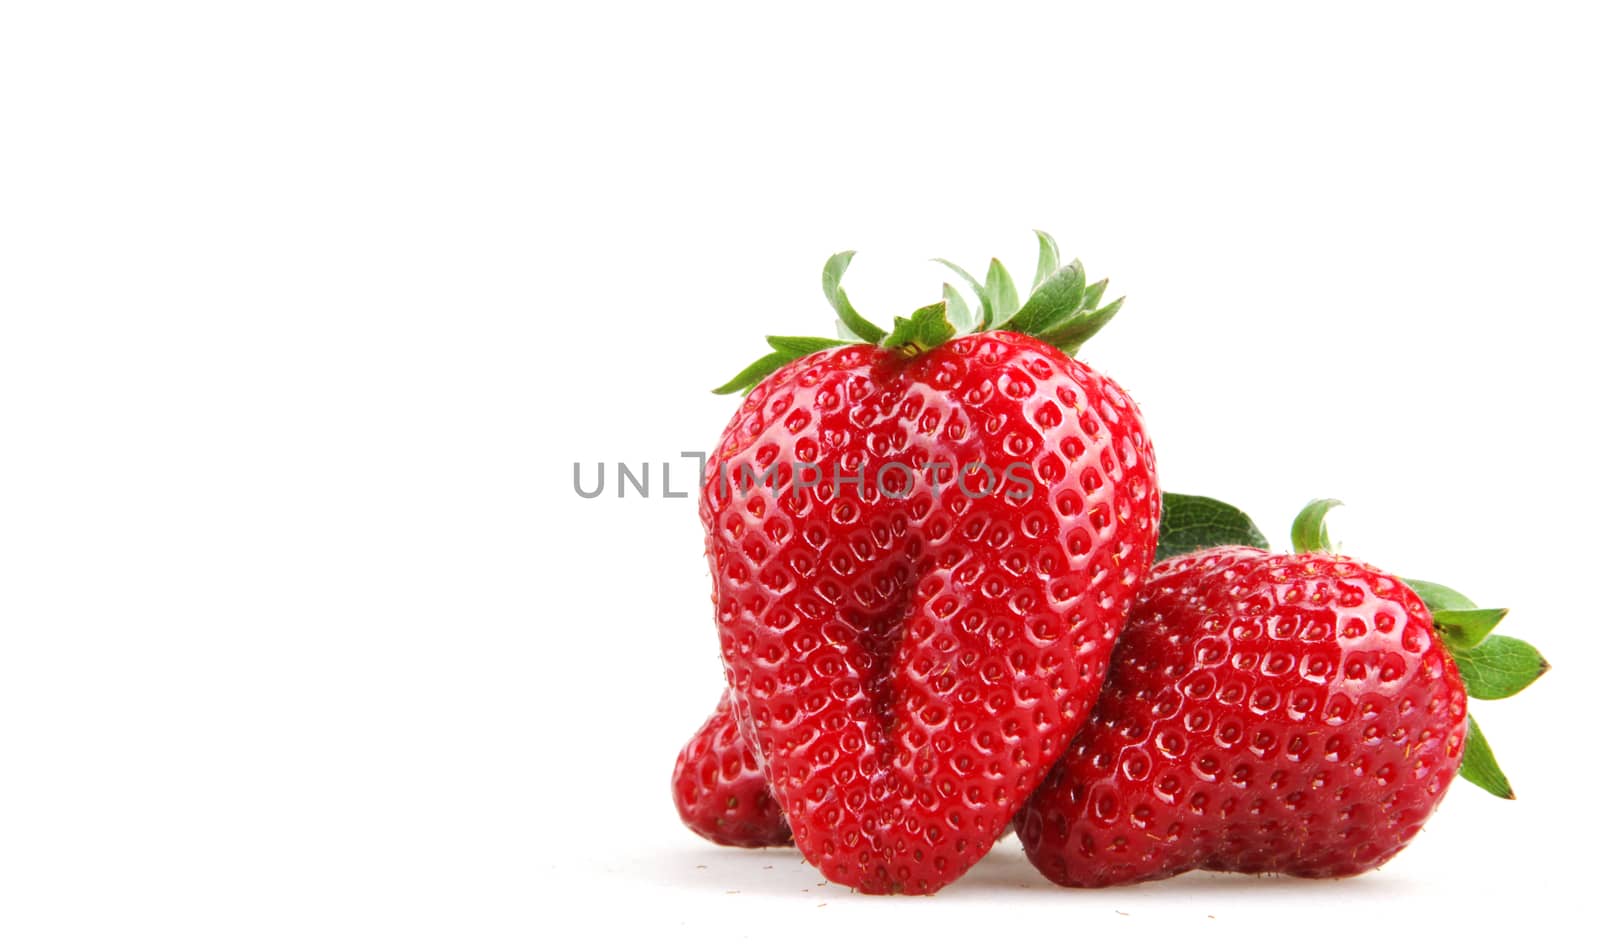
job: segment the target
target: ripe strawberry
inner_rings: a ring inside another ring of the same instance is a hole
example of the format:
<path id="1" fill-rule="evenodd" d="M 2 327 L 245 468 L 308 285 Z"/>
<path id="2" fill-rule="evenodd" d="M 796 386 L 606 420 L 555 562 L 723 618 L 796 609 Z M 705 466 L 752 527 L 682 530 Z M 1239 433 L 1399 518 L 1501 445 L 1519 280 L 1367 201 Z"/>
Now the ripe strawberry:
<path id="1" fill-rule="evenodd" d="M 1096 309 L 1105 282 L 1086 288 L 1080 264 L 1057 267 L 1054 243 L 1040 234 L 1041 259 L 1033 295 L 1023 304 L 998 260 L 980 287 L 975 320 L 948 284 L 945 301 L 919 310 L 886 334 L 857 314 L 838 285 L 850 254 L 835 255 L 824 272 L 824 288 L 847 330 L 864 342 L 770 337 L 773 350 L 720 390 L 753 387 L 710 457 L 700 505 L 732 708 L 805 857 L 832 880 L 869 892 L 930 893 L 955 879 L 986 853 L 1084 720 L 1102 682 L 1112 642 L 1152 559 L 1160 511 L 1153 461 L 1137 408 L 1116 384 L 1068 355 L 1120 306 Z"/>
<path id="2" fill-rule="evenodd" d="M 1296 524 L 1296 554 L 1278 555 L 1243 546 L 1216 547 L 1160 562 L 1140 592 L 1116 649 L 1106 687 L 1088 723 L 1016 820 L 1029 859 L 1048 877 L 1061 885 L 1092 887 L 1158 879 L 1196 868 L 1315 877 L 1347 876 L 1372 869 L 1396 854 L 1420 830 L 1457 772 L 1507 798 L 1510 790 L 1467 712 L 1467 697 L 1505 697 L 1531 682 L 1547 666 L 1530 645 L 1487 634 L 1505 612 L 1478 610 L 1449 588 L 1407 581 L 1326 550 L 1322 519 L 1333 501 L 1309 505 Z"/>
<path id="3" fill-rule="evenodd" d="M 720 845 L 754 848 L 789 844 L 791 837 L 787 824 L 750 749 L 739 734 L 728 697 L 725 693 L 715 711 L 680 753 L 673 774 L 674 799 L 684 824 L 699 835 Z"/>

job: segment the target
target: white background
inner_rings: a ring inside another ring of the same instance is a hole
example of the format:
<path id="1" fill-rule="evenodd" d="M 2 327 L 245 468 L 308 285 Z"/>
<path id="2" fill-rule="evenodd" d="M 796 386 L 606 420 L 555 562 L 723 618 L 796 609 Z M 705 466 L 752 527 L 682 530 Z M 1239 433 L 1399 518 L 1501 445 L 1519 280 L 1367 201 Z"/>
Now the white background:
<path id="1" fill-rule="evenodd" d="M 547 947 L 560 934 L 688 946 L 842 947 L 871 940 L 1016 947 L 1152 940 L 1258 948 L 1550 935 L 1581 913 L 1594 849 L 1592 531 L 1597 225 L 1594 24 L 1571 6 L 1237 5 L 1079 9 L 1064 3 L 849 5 L 330 3 L 92 5 L 8 3 L 0 25 L 0 942 L 11 947 Z M 1317 494 L 1345 499 L 1332 527 L 1347 552 L 1514 609 L 1503 631 L 1538 642 L 1556 669 L 1528 693 L 1477 712 L 1521 798 L 1505 804 L 1460 783 L 1415 845 L 1378 873 L 1335 884 L 1206 875 L 1094 894 L 1049 887 L 1009 844 L 934 899 L 872 899 L 826 885 L 791 852 L 720 852 L 679 827 L 667 789 L 675 751 L 713 705 L 721 680 L 694 503 L 659 498 L 660 461 L 711 446 L 734 403 L 706 392 L 760 352 L 762 334 L 829 332 L 817 274 L 832 251 L 861 250 L 847 284 L 861 310 L 883 321 L 937 297 L 936 254 L 978 267 L 997 252 L 1031 275 L 1032 227 L 1046 228 L 1129 303 L 1084 355 L 1142 402 L 1165 488 L 1236 500 L 1282 545 L 1298 505 Z M 578 498 L 572 463 L 654 462 L 657 498 Z"/>

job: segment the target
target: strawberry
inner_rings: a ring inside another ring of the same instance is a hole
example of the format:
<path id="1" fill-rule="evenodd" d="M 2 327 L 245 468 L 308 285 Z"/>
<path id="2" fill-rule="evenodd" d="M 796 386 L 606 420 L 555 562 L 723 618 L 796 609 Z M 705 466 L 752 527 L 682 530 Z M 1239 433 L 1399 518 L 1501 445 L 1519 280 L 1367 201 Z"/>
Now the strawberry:
<path id="1" fill-rule="evenodd" d="M 772 350 L 718 391 L 749 391 L 708 461 L 700 505 L 731 707 L 805 858 L 834 881 L 868 892 L 932 893 L 955 879 L 987 852 L 1085 719 L 1102 683 L 1113 640 L 1153 557 L 1161 508 L 1152 455 L 1136 405 L 1116 384 L 1070 355 L 1121 306 L 1098 307 L 1105 282 L 1086 287 L 1081 264 L 1058 265 L 1054 242 L 1042 234 L 1033 293 L 1021 304 L 1009 273 L 995 260 L 983 285 L 956 269 L 978 293 L 975 314 L 948 284 L 942 301 L 896 321 L 888 333 L 859 316 L 838 284 L 851 254 L 836 255 L 824 269 L 824 290 L 851 340 L 771 337 Z"/>
<path id="2" fill-rule="evenodd" d="M 684 824 L 701 836 L 720 845 L 753 848 L 788 844 L 792 838 L 785 820 L 748 745 L 741 739 L 728 696 L 724 694 L 715 711 L 680 753 L 673 774 L 674 799 Z"/>
<path id="3" fill-rule="evenodd" d="M 1402 849 L 1418 832 L 1458 773 L 1505 798 L 1511 791 L 1467 709 L 1468 697 L 1492 698 L 1514 694 L 1548 667 L 1535 650 L 1521 641 L 1487 634 L 1505 612 L 1479 610 L 1455 591 L 1425 582 L 1410 582 L 1327 550 L 1323 516 L 1335 502 L 1319 499 L 1296 520 L 1296 554 L 1283 555 L 1238 545 L 1214 547 L 1160 562 L 1140 592 L 1115 652 L 1106 686 L 1088 723 L 1016 820 L 1031 862 L 1057 884 L 1090 887 L 1153 880 L 1197 868 L 1313 877 L 1347 876 L 1375 868 Z M 1174 510 L 1189 500 L 1167 497 Z"/>

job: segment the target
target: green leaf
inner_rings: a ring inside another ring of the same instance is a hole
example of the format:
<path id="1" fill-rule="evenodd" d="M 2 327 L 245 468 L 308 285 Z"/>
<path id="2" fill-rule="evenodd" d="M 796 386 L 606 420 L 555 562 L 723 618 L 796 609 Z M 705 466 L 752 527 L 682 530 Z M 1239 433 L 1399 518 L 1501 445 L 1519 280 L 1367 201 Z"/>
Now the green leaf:
<path id="1" fill-rule="evenodd" d="M 943 288 L 943 295 L 946 307 L 947 317 L 959 333 L 970 332 L 975 326 L 973 316 L 964 299 L 956 289 L 949 283 L 944 283 Z"/>
<path id="2" fill-rule="evenodd" d="M 1056 322 L 1064 322 L 1076 312 L 1082 303 L 1085 291 L 1085 278 L 1081 262 L 1075 261 L 1068 265 L 1057 269 L 1038 285 L 1027 301 L 1012 317 L 1009 323 L 1010 328 L 1019 332 L 1037 335 Z"/>
<path id="3" fill-rule="evenodd" d="M 1484 641 L 1507 614 L 1507 609 L 1474 609 L 1443 610 L 1431 612 L 1435 626 L 1447 647 L 1454 651 L 1474 648 Z"/>
<path id="4" fill-rule="evenodd" d="M 1291 532 L 1293 550 L 1297 553 L 1316 551 L 1327 551 L 1331 548 L 1325 522 L 1326 515 L 1334 508 L 1340 506 L 1342 502 L 1332 499 L 1316 499 L 1307 504 L 1294 520 Z"/>
<path id="5" fill-rule="evenodd" d="M 840 285 L 844 274 L 854 255 L 855 251 L 844 251 L 830 257 L 824 267 L 822 282 L 825 295 L 839 317 L 841 323 L 854 335 L 865 342 L 876 343 L 884 337 L 885 332 L 859 314 L 855 309 Z"/>
<path id="6" fill-rule="evenodd" d="M 1039 256 L 1032 287 L 1036 289 L 1051 275 L 1058 269 L 1060 255 L 1059 248 L 1054 238 L 1045 231 L 1034 230 L 1039 242 Z"/>
<path id="7" fill-rule="evenodd" d="M 1530 643 L 1502 635 L 1487 636 L 1478 646 L 1468 649 L 1452 649 L 1452 654 L 1470 697 L 1485 700 L 1504 699 L 1523 690 L 1546 672 L 1551 666 Z"/>
<path id="8" fill-rule="evenodd" d="M 1431 612 L 1451 610 L 1471 610 L 1477 608 L 1476 604 L 1460 592 L 1440 584 L 1414 579 L 1401 579 L 1417 593 Z"/>
<path id="9" fill-rule="evenodd" d="M 1020 304 L 1017 289 L 1010 274 L 998 258 L 992 258 L 985 283 L 986 294 L 992 309 L 991 329 L 1002 327 L 1018 311 Z"/>
<path id="10" fill-rule="evenodd" d="M 1086 288 L 1081 308 L 1087 311 L 1091 311 L 1097 308 L 1108 285 L 1109 279 L 1102 279 Z"/>
<path id="11" fill-rule="evenodd" d="M 942 258 L 936 258 L 935 261 L 949 269 L 961 278 L 972 290 L 978 302 L 978 309 L 974 326 L 977 331 L 987 329 L 992 319 L 994 309 L 989 299 L 986 288 L 968 272 L 954 263 Z"/>
<path id="12" fill-rule="evenodd" d="M 1502 799 L 1515 799 L 1512 789 L 1474 718 L 1469 715 L 1465 748 L 1459 771 L 1461 777 Z"/>
<path id="13" fill-rule="evenodd" d="M 1120 309 L 1126 298 L 1119 298 L 1107 306 L 1091 312 L 1079 313 L 1063 323 L 1046 329 L 1036 336 L 1070 355 L 1075 355 L 1082 345 L 1104 327 Z"/>
<path id="14" fill-rule="evenodd" d="M 1234 545 L 1268 549 L 1269 543 L 1247 514 L 1232 505 L 1206 497 L 1166 492 L 1162 494 L 1162 515 L 1155 557 L 1158 561 L 1212 547 Z"/>
<path id="15" fill-rule="evenodd" d="M 826 338 L 798 336 L 768 336 L 766 340 L 776 353 L 789 355 L 794 358 L 837 347 L 850 345 L 848 341 Z"/>
<path id="16" fill-rule="evenodd" d="M 737 374 L 726 383 L 711 392 L 722 395 L 738 392 L 747 392 L 773 372 L 793 361 L 796 357 L 775 351 L 759 358 Z"/>
<path id="17" fill-rule="evenodd" d="M 893 330 L 881 345 L 887 349 L 898 349 L 914 353 L 930 350 L 950 340 L 955 334 L 955 328 L 947 321 L 945 301 L 941 301 L 918 309 L 908 318 L 896 318 Z"/>

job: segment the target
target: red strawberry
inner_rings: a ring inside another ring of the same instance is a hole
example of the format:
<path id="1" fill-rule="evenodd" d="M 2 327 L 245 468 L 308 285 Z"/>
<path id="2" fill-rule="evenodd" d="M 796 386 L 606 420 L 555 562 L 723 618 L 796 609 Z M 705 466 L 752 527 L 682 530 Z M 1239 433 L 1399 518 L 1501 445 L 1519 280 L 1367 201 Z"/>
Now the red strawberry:
<path id="1" fill-rule="evenodd" d="M 1524 642 L 1485 636 L 1504 611 L 1480 611 L 1448 588 L 1404 580 L 1326 550 L 1322 519 L 1332 501 L 1314 502 L 1296 523 L 1296 555 L 1275 555 L 1249 546 L 1212 548 L 1159 563 L 1136 600 L 1118 644 L 1107 683 L 1088 724 L 1018 818 L 1019 835 L 1032 862 L 1057 884 L 1091 887 L 1158 879 L 1196 868 L 1315 877 L 1347 876 L 1375 868 L 1405 847 L 1431 813 L 1458 772 L 1506 797 L 1511 791 L 1467 714 L 1467 698 L 1507 696 L 1542 673 L 1545 662 Z M 1427 592 L 1438 609 L 1432 613 L 1417 589 Z"/>
<path id="2" fill-rule="evenodd" d="M 791 837 L 788 826 L 748 745 L 741 738 L 726 693 L 713 713 L 680 753 L 673 774 L 674 799 L 684 824 L 701 836 L 720 845 L 754 848 L 789 844 Z"/>
<path id="3" fill-rule="evenodd" d="M 1119 306 L 1096 309 L 1103 283 L 1089 288 L 1077 262 L 1057 269 L 1054 244 L 1041 234 L 1041 263 L 1034 293 L 1021 307 L 1004 267 L 992 263 L 972 334 L 955 336 L 967 319 L 955 292 L 884 332 L 859 317 L 837 284 L 850 255 L 835 256 L 824 273 L 825 291 L 859 344 L 804 338 L 769 338 L 775 350 L 722 389 L 754 386 L 710 457 L 701 506 L 725 667 L 733 704 L 804 856 L 832 880 L 869 892 L 931 893 L 955 879 L 986 853 L 1084 720 L 1102 683 L 1113 639 L 1152 559 L 1160 507 L 1153 462 L 1137 409 L 1117 385 L 1068 355 Z"/>

